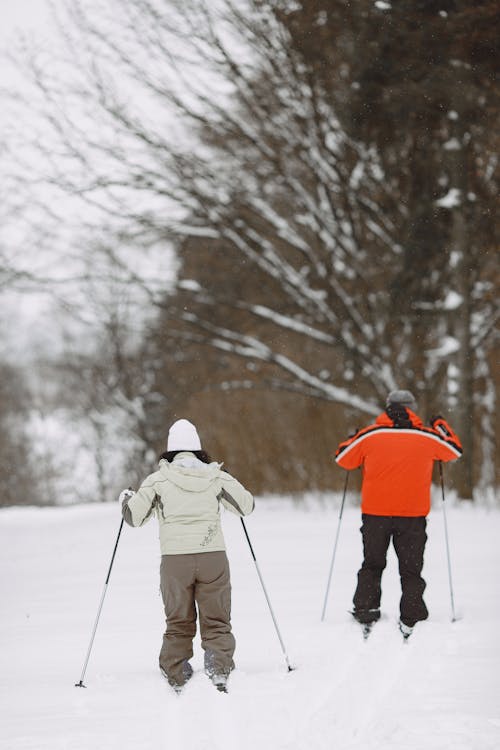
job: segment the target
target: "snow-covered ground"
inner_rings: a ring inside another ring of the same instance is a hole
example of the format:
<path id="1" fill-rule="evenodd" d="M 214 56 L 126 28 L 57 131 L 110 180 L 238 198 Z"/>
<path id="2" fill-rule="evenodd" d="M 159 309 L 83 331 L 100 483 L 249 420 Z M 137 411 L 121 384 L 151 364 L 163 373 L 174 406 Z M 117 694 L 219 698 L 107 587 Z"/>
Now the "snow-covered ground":
<path id="1" fill-rule="evenodd" d="M 384 576 L 382 607 L 385 615 L 366 644 L 348 614 L 361 552 L 359 509 L 350 506 L 344 511 L 326 621 L 319 622 L 338 514 L 338 496 L 324 505 L 311 503 L 306 510 L 286 501 L 261 501 L 246 523 L 289 656 L 296 670 L 289 674 L 239 519 L 228 513 L 223 520 L 233 580 L 233 624 L 237 642 L 237 669 L 230 679 L 230 694 L 219 694 L 201 671 L 202 659 L 198 640 L 193 665 L 198 671 L 180 698 L 171 692 L 156 667 L 163 626 L 163 613 L 158 587 L 159 552 L 155 522 L 139 530 L 124 526 L 85 680 L 86 690 L 77 687 L 120 521 L 118 505 L 91 505 L 53 509 L 7 509 L 0 512 L 1 625 L 0 630 L 0 750 L 254 750 L 497 750 L 500 746 L 500 511 L 448 506 L 448 520 L 456 609 L 462 619 L 450 623 L 450 601 L 442 511 L 438 504 L 430 514 L 425 569 L 430 620 L 419 625 L 406 645 L 396 627 L 399 584 L 393 552 Z"/>

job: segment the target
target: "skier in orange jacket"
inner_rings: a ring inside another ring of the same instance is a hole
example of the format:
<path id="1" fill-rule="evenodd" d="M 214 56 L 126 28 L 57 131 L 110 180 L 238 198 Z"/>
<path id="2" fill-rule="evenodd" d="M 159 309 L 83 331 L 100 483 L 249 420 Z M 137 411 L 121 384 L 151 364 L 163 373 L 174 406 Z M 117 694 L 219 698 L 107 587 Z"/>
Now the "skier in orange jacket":
<path id="1" fill-rule="evenodd" d="M 414 411 L 416 403 L 412 393 L 403 389 L 390 392 L 386 402 L 386 410 L 376 418 L 375 423 L 357 431 L 355 435 L 340 444 L 336 452 L 336 463 L 349 471 L 362 466 L 362 533 L 364 553 L 363 563 L 358 573 L 358 584 L 353 598 L 355 619 L 363 625 L 366 638 L 373 624 L 380 618 L 381 579 L 386 563 L 387 551 L 391 538 L 398 558 L 402 591 L 399 626 L 404 637 L 408 637 L 416 623 L 429 617 L 423 596 L 426 584 L 421 575 L 426 539 L 426 517 L 430 509 L 430 493 L 434 461 L 451 461 L 460 457 L 462 448 L 459 438 L 441 416 L 432 418 L 430 427 L 426 427 Z"/>

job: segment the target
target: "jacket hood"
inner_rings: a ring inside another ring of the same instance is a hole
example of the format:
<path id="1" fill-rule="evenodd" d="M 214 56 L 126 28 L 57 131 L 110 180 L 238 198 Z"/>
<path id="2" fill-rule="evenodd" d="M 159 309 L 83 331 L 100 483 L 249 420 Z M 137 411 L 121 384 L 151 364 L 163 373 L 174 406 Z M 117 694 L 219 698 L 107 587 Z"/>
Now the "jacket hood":
<path id="1" fill-rule="evenodd" d="M 190 452 L 183 452 L 176 455 L 175 459 L 170 463 L 165 459 L 161 459 L 159 463 L 159 470 L 163 477 L 177 486 L 184 490 L 194 492 L 201 492 L 206 490 L 220 474 L 221 464 L 214 462 L 208 464 L 204 463 L 198 459 Z"/>
<path id="2" fill-rule="evenodd" d="M 381 426 L 394 427 L 395 425 L 394 419 L 392 419 L 385 411 L 376 418 L 375 423 L 377 426 Z M 418 428 L 423 428 L 424 425 L 420 417 L 412 411 L 409 408 L 405 407 L 408 417 L 408 419 L 413 427 Z"/>

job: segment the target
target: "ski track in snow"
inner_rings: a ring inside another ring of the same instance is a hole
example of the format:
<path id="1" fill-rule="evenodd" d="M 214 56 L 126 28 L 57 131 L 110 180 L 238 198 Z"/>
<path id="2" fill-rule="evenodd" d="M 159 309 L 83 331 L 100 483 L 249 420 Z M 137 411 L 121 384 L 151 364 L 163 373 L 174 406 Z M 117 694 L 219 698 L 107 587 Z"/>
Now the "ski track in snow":
<path id="1" fill-rule="evenodd" d="M 320 623 L 320 612 L 337 520 L 338 498 L 331 498 L 331 505 L 302 508 L 284 500 L 261 501 L 247 526 L 290 659 L 296 669 L 289 674 L 239 521 L 228 513 L 223 522 L 232 572 L 233 594 L 233 626 L 237 641 L 237 668 L 230 678 L 228 694 L 218 693 L 204 674 L 199 638 L 195 639 L 194 676 L 178 697 L 156 669 L 163 625 L 163 612 L 158 590 L 159 551 L 155 523 L 138 530 L 125 528 L 119 546 L 85 679 L 86 689 L 77 687 L 119 524 L 119 507 L 112 505 L 48 509 L 8 509 L 0 512 L 0 568 L 2 599 L 0 630 L 0 750 L 332 750 L 497 750 L 500 746 L 500 600 L 498 589 L 500 511 L 450 507 L 449 519 L 455 599 L 464 610 L 461 621 L 450 623 L 450 602 L 441 513 L 437 510 L 430 514 L 424 576 L 428 583 L 426 599 L 432 616 L 404 643 L 397 627 L 399 584 L 394 553 L 390 553 L 383 581 L 382 618 L 366 641 L 348 613 L 361 556 L 359 508 L 345 508 L 326 619 Z"/>

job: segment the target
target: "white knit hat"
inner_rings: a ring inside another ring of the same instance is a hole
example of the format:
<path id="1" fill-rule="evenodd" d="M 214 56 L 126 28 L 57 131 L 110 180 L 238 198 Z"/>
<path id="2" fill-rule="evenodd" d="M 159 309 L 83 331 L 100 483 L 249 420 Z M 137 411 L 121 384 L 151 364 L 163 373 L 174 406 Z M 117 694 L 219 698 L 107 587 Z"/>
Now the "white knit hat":
<path id="1" fill-rule="evenodd" d="M 185 419 L 180 419 L 173 423 L 169 430 L 167 445 L 167 452 L 176 451 L 197 451 L 201 450 L 201 444 L 199 436 L 195 427 L 192 423 Z"/>

